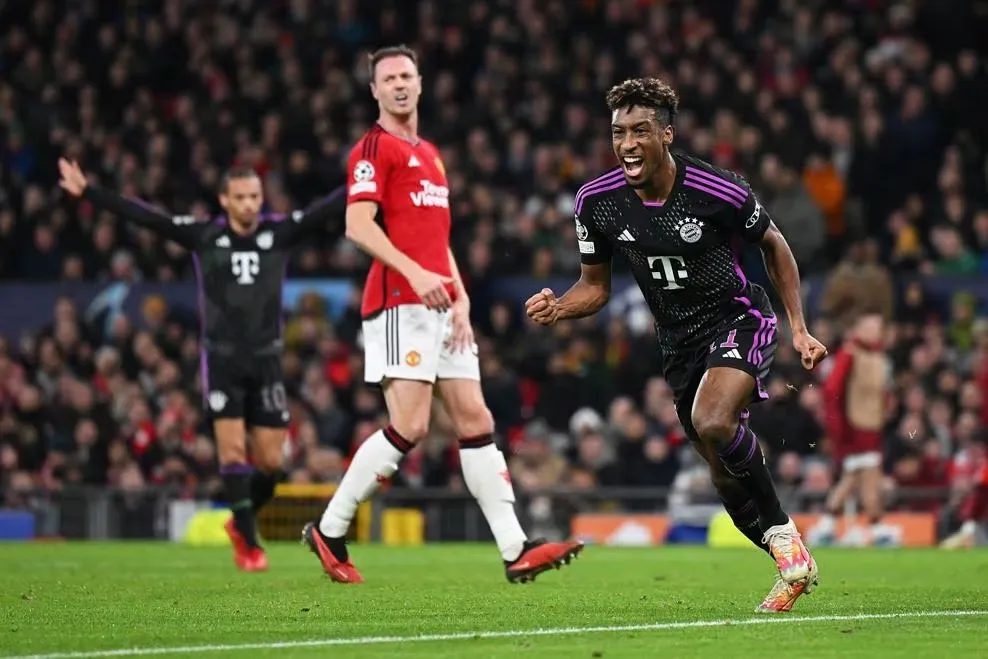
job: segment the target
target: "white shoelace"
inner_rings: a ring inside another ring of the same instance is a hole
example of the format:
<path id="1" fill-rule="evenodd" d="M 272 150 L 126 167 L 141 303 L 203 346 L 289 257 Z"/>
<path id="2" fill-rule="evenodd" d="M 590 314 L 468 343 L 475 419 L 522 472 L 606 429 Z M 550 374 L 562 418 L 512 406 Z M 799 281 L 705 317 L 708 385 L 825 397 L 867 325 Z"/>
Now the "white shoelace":
<path id="1" fill-rule="evenodd" d="M 795 539 L 800 536 L 789 524 L 772 527 L 765 532 L 762 539 L 762 543 L 768 545 L 774 549 L 781 552 L 786 555 L 791 555 Z"/>

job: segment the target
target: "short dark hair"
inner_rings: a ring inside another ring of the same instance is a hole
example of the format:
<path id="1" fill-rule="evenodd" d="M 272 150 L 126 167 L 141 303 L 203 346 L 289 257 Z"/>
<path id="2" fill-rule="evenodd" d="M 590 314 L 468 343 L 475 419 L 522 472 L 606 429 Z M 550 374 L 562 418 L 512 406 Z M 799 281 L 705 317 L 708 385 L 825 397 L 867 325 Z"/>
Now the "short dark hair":
<path id="1" fill-rule="evenodd" d="M 414 65 L 418 68 L 418 57 L 416 51 L 404 44 L 395 45 L 381 48 L 371 53 L 368 59 L 369 72 L 371 80 L 375 78 L 376 66 L 383 60 L 392 57 L 406 57 L 412 61 Z"/>
<path id="2" fill-rule="evenodd" d="M 219 183 L 219 189 L 221 193 L 225 193 L 228 188 L 229 182 L 233 180 L 252 178 L 259 177 L 256 171 L 250 167 L 242 166 L 235 166 L 224 172 Z"/>
<path id="3" fill-rule="evenodd" d="M 606 95 L 606 101 L 610 112 L 623 108 L 632 108 L 636 106 L 646 107 L 655 111 L 657 119 L 667 125 L 673 125 L 678 109 L 679 98 L 676 92 L 669 85 L 659 78 L 643 78 L 629 79 L 611 88 Z"/>

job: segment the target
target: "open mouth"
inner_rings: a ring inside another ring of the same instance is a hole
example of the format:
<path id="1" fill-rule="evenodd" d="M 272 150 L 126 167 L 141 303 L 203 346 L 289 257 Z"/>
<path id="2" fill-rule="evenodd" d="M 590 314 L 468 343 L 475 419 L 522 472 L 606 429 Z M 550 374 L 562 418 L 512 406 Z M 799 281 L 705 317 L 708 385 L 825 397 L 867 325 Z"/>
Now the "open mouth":
<path id="1" fill-rule="evenodd" d="M 642 174 L 644 167 L 644 158 L 640 157 L 626 156 L 622 158 L 622 166 L 626 175 L 630 178 L 636 178 Z"/>
<path id="2" fill-rule="evenodd" d="M 400 104 L 403 104 L 407 102 L 409 98 L 408 94 L 397 94 L 395 97 L 396 102 Z"/>

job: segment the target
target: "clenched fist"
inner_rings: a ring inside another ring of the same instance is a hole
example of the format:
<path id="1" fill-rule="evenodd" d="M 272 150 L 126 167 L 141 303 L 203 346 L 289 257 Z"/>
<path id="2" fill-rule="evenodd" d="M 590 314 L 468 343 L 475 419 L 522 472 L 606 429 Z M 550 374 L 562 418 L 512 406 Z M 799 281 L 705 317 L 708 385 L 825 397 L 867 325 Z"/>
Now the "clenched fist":
<path id="1" fill-rule="evenodd" d="M 525 306 L 527 315 L 535 322 L 544 326 L 549 326 L 554 324 L 558 318 L 558 312 L 557 299 L 554 293 L 551 289 L 546 288 L 529 298 L 526 302 Z"/>
<path id="2" fill-rule="evenodd" d="M 800 354 L 803 367 L 807 370 L 811 370 L 825 358 L 828 354 L 828 349 L 819 341 L 807 332 L 802 332 L 794 335 L 793 340 L 793 344 L 796 351 Z"/>

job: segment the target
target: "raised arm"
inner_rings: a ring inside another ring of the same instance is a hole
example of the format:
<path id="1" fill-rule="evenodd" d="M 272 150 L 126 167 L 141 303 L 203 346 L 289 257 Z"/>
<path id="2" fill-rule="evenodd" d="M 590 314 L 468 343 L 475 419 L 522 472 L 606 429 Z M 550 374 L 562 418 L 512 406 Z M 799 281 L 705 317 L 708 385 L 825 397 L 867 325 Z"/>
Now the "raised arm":
<path id="1" fill-rule="evenodd" d="M 345 216 L 346 208 L 346 186 L 340 186 L 324 197 L 311 204 L 307 209 L 294 211 L 290 216 L 291 221 L 290 225 L 291 231 L 290 242 L 297 242 L 309 232 L 325 228 L 337 218 L 341 219 Z"/>
<path id="2" fill-rule="evenodd" d="M 60 186 L 72 196 L 84 198 L 92 202 L 96 207 L 107 210 L 123 219 L 155 232 L 181 245 L 187 249 L 193 249 L 204 226 L 192 216 L 182 215 L 174 216 L 152 207 L 145 203 L 90 184 L 78 164 L 61 158 L 58 163 L 61 176 Z"/>

